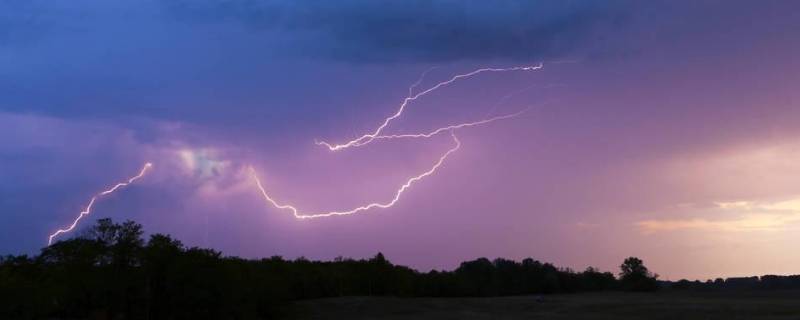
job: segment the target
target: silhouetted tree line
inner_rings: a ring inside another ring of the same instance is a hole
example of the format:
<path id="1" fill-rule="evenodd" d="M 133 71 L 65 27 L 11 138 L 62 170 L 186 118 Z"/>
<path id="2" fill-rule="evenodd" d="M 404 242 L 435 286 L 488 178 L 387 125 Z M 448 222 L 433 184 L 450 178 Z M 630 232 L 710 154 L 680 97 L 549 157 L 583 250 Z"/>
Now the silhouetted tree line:
<path id="1" fill-rule="evenodd" d="M 787 276 L 773 275 L 766 275 L 759 277 L 755 276 L 749 277 L 719 278 L 712 280 L 701 281 L 699 280 L 692 281 L 684 279 L 678 281 L 662 282 L 662 287 L 678 290 L 699 290 L 703 291 L 708 290 L 771 290 L 800 289 L 800 275 L 791 275 Z"/>
<path id="2" fill-rule="evenodd" d="M 144 242 L 142 226 L 131 221 L 118 224 L 109 219 L 101 219 L 80 237 L 58 242 L 41 250 L 38 256 L 8 256 L 0 259 L 0 319 L 78 318 L 173 319 L 253 319 L 274 317 L 280 306 L 293 300 L 355 295 L 419 297 L 491 296 L 580 292 L 607 290 L 653 290 L 657 289 L 656 276 L 647 271 L 640 259 L 630 258 L 623 263 L 619 281 L 612 273 L 589 268 L 582 272 L 563 269 L 528 258 L 520 262 L 504 259 L 489 260 L 485 258 L 464 262 L 455 270 L 422 273 L 404 266 L 393 265 L 380 253 L 368 260 L 338 258 L 333 261 L 285 260 L 278 256 L 257 260 L 247 260 L 236 257 L 225 257 L 215 250 L 199 248 L 187 248 L 179 241 L 167 235 L 155 234 Z"/>

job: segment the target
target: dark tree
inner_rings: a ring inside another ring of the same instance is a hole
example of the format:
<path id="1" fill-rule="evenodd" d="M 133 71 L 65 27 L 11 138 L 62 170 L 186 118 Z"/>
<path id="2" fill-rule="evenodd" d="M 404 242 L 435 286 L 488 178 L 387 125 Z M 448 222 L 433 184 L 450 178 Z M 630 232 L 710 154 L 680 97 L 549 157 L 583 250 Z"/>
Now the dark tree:
<path id="1" fill-rule="evenodd" d="M 641 259 L 634 257 L 630 257 L 624 260 L 621 266 L 620 279 L 623 288 L 630 291 L 654 291 L 658 289 L 658 283 L 657 279 L 658 275 L 653 274 L 645 267 L 643 262 Z"/>

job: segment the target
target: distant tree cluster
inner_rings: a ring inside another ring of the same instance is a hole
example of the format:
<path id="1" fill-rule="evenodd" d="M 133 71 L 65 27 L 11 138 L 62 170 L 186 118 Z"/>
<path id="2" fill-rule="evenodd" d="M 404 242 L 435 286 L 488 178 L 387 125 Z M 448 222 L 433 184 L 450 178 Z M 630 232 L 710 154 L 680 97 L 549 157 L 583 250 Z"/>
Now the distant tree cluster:
<path id="1" fill-rule="evenodd" d="M 380 253 L 368 260 L 338 258 L 333 261 L 285 260 L 279 257 L 256 260 L 226 257 L 211 249 L 189 248 L 167 235 L 155 234 L 144 240 L 142 226 L 130 221 L 118 224 L 108 219 L 102 219 L 81 237 L 58 242 L 42 250 L 38 256 L 8 256 L 0 259 L 0 319 L 78 318 L 187 319 L 219 318 L 234 319 L 273 318 L 281 305 L 293 300 L 354 295 L 419 297 L 490 296 L 561 293 L 624 289 L 635 290 L 654 290 L 656 281 L 638 258 L 628 258 L 623 265 L 619 281 L 611 273 L 589 268 L 582 272 L 563 269 L 528 258 L 520 262 L 504 259 L 489 260 L 485 258 L 464 262 L 455 270 L 422 273 L 403 266 L 393 265 Z"/>
<path id="2" fill-rule="evenodd" d="M 749 277 L 718 278 L 714 280 L 700 281 L 699 280 L 691 281 L 684 279 L 672 282 L 664 282 L 660 285 L 667 288 L 677 290 L 786 290 L 791 289 L 793 290 L 800 289 L 800 275 L 791 275 L 787 276 L 773 275 L 766 275 L 759 277 L 755 276 Z"/>

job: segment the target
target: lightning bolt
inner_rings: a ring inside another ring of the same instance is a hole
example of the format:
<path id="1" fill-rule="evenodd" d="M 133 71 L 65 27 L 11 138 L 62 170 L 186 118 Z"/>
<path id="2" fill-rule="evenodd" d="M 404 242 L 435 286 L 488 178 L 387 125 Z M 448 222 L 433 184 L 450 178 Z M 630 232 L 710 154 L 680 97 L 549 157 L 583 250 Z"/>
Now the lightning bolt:
<path id="1" fill-rule="evenodd" d="M 143 177 L 146 173 L 154 165 L 148 161 L 143 167 L 138 174 L 130 178 L 126 181 L 117 183 L 112 187 L 93 196 L 85 208 L 69 226 L 63 229 L 58 230 L 49 236 L 48 241 L 48 246 L 52 244 L 53 239 L 60 234 L 66 233 L 72 231 L 77 225 L 82 218 L 90 214 L 94 203 L 101 197 L 112 193 L 121 188 L 126 186 Z"/>
<path id="2" fill-rule="evenodd" d="M 461 144 L 454 130 L 482 125 L 497 121 L 516 117 L 529 110 L 530 107 L 515 113 L 492 117 L 482 120 L 457 124 L 438 128 L 428 133 L 408 134 L 381 135 L 384 129 L 395 119 L 401 116 L 408 105 L 412 102 L 441 88 L 449 85 L 461 79 L 469 78 L 485 72 L 529 71 L 543 69 L 543 62 L 537 65 L 502 68 L 483 68 L 462 74 L 458 74 L 423 91 L 414 94 L 414 89 L 421 84 L 428 72 L 432 71 L 435 67 L 423 72 L 419 79 L 409 87 L 407 96 L 394 114 L 384 119 L 383 123 L 371 133 L 341 144 L 333 144 L 323 141 L 316 141 L 316 145 L 322 145 L 332 151 L 336 151 L 352 147 L 359 147 L 367 144 L 375 140 L 409 138 L 429 138 L 444 132 L 449 132 L 454 142 L 453 147 L 447 150 L 430 169 L 410 178 L 397 189 L 392 199 L 386 202 L 374 202 L 344 211 L 334 211 L 314 213 L 302 213 L 297 207 L 287 204 L 281 204 L 269 195 L 258 177 L 254 168 L 250 167 L 251 175 L 264 199 L 273 206 L 279 209 L 291 211 L 294 217 L 300 219 L 309 219 L 352 214 L 376 208 L 385 209 L 393 206 L 399 201 L 403 193 L 417 182 L 435 173 L 449 156 L 460 148 Z M 85 208 L 68 227 L 56 231 L 48 237 L 48 246 L 52 244 L 54 238 L 61 234 L 73 231 L 82 218 L 89 215 L 95 202 L 101 197 L 112 193 L 130 184 L 143 177 L 154 164 L 147 162 L 138 174 L 123 182 L 117 183 L 112 187 L 93 196 Z M 487 115 L 497 109 L 495 105 Z"/>
<path id="3" fill-rule="evenodd" d="M 412 102 L 424 96 L 441 88 L 449 85 L 459 80 L 472 77 L 482 73 L 491 72 L 528 71 L 543 69 L 543 62 L 537 65 L 529 66 L 521 66 L 505 68 L 482 68 L 467 73 L 454 75 L 450 79 L 440 82 L 425 90 L 413 95 L 409 94 L 403 101 L 396 112 L 392 115 L 386 118 L 380 126 L 373 132 L 349 141 L 343 144 L 333 144 L 323 141 L 315 141 L 316 145 L 324 146 L 333 151 L 338 151 L 346 148 L 363 146 L 375 140 L 390 123 L 392 121 L 402 115 L 406 107 Z M 420 83 L 424 77 L 424 72 L 423 76 L 409 88 L 409 93 L 412 93 L 414 88 Z"/>
<path id="4" fill-rule="evenodd" d="M 408 93 L 408 97 L 412 96 L 413 94 L 414 89 L 422 83 L 427 75 L 427 74 L 436 69 L 440 67 L 435 66 L 428 69 L 421 74 L 417 81 L 410 86 L 409 87 Z"/>
<path id="5" fill-rule="evenodd" d="M 331 151 L 336 151 L 352 147 L 359 147 L 376 140 L 410 138 L 429 138 L 444 132 L 450 132 L 454 145 L 451 149 L 447 150 L 430 169 L 416 176 L 411 177 L 402 185 L 396 191 L 393 198 L 387 202 L 374 202 L 344 211 L 333 211 L 313 213 L 303 213 L 295 206 L 288 204 L 282 204 L 269 195 L 254 168 L 250 167 L 251 175 L 263 198 L 275 208 L 291 211 L 294 217 L 298 219 L 309 219 L 353 214 L 376 208 L 385 209 L 393 206 L 399 201 L 403 193 L 415 183 L 435 173 L 448 157 L 460 148 L 461 143 L 455 133 L 456 129 L 482 125 L 497 121 L 516 117 L 528 111 L 530 107 L 514 113 L 493 117 L 482 120 L 457 124 L 438 128 L 430 132 L 425 133 L 411 134 L 382 135 L 383 130 L 395 119 L 401 116 L 407 106 L 412 102 L 438 89 L 451 84 L 461 79 L 468 78 L 486 72 L 528 71 L 542 69 L 543 63 L 532 66 L 522 66 L 506 68 L 481 68 L 468 73 L 456 75 L 445 81 L 440 82 L 430 88 L 415 94 L 414 89 L 421 84 L 427 73 L 436 67 L 429 69 L 423 73 L 418 80 L 409 87 L 407 96 L 394 114 L 385 119 L 382 124 L 371 133 L 342 144 L 333 144 L 323 141 L 314 141 L 318 145 L 325 146 Z M 514 92 L 497 103 L 500 104 L 512 95 Z M 495 105 L 489 113 L 493 112 L 497 105 Z"/>
<path id="6" fill-rule="evenodd" d="M 497 121 L 516 117 L 528 111 L 532 107 L 529 107 L 515 113 L 498 116 L 478 121 L 464 123 L 438 128 L 433 131 L 427 133 L 413 134 L 378 135 L 373 137 L 372 140 L 391 139 L 414 138 L 429 138 L 446 131 L 452 131 L 456 129 L 482 125 Z"/>
<path id="7" fill-rule="evenodd" d="M 362 211 L 378 208 L 384 209 L 392 206 L 399 201 L 403 193 L 415 183 L 434 173 L 444 162 L 449 156 L 460 148 L 461 143 L 452 129 L 450 132 L 455 145 L 443 154 L 433 166 L 428 170 L 416 176 L 409 178 L 395 193 L 394 197 L 389 202 L 375 202 L 364 205 L 345 211 L 333 211 L 318 213 L 302 213 L 294 206 L 286 204 L 280 204 L 267 193 L 262 183 L 256 174 L 255 170 L 251 167 L 251 175 L 265 200 L 275 207 L 279 209 L 287 210 L 291 211 L 295 218 L 302 219 L 309 219 L 353 214 Z"/>

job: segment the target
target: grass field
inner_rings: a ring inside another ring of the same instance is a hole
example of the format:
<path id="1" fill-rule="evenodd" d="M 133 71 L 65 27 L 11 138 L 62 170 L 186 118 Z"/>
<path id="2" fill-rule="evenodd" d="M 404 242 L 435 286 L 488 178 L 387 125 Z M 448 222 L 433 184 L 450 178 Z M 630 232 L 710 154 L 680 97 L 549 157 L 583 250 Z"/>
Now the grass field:
<path id="1" fill-rule="evenodd" d="M 294 303 L 286 313 L 294 319 L 705 319 L 800 319 L 800 291 L 782 291 L 778 292 L 743 292 L 709 293 L 668 292 L 654 293 L 600 293 L 544 296 L 540 299 L 530 296 L 487 298 L 407 298 L 351 297 L 311 300 Z"/>

